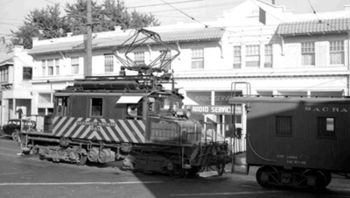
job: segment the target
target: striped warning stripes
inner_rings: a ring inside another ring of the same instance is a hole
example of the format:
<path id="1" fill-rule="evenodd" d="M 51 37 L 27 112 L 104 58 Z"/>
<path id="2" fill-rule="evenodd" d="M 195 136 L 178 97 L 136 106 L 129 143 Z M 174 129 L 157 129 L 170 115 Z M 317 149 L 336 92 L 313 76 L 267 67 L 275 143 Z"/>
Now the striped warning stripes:
<path id="1" fill-rule="evenodd" d="M 70 117 L 62 117 L 56 116 L 53 120 L 53 135 L 60 137 L 66 137 L 82 139 L 95 140 L 100 140 L 110 142 L 120 142 L 141 143 L 145 143 L 145 123 L 141 120 L 120 120 L 97 118 L 92 118 Z"/>

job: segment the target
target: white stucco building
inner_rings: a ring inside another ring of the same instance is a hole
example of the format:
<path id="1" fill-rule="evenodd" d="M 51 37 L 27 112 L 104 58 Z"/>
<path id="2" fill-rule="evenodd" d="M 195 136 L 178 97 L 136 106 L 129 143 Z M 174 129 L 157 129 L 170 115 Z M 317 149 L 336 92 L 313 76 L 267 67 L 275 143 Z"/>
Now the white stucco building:
<path id="1" fill-rule="evenodd" d="M 24 115 L 32 115 L 32 107 L 33 91 L 31 82 L 32 78 L 32 68 L 33 64 L 32 57 L 27 54 L 27 50 L 20 46 L 14 46 L 12 50 L 2 55 L 0 61 L 0 77 L 1 93 L 0 124 L 4 124 L 11 118 L 18 118 L 18 110 L 21 109 Z"/>
<path id="2" fill-rule="evenodd" d="M 228 12 L 221 18 L 215 21 L 189 24 L 178 24 L 148 28 L 160 34 L 162 40 L 179 49 L 181 53 L 171 64 L 177 82 L 176 86 L 186 96 L 185 105 L 198 105 L 193 109 L 194 113 L 203 113 L 207 116 L 199 118 L 207 122 L 214 122 L 218 132 L 223 136 L 230 128 L 228 124 L 232 122 L 232 117 L 222 109 L 208 108 L 219 106 L 224 107 L 228 106 L 227 100 L 231 93 L 232 82 L 249 82 L 251 86 L 250 94 L 269 95 L 332 96 L 350 95 L 350 70 L 349 66 L 350 58 L 350 12 L 346 8 L 342 11 L 328 13 L 308 14 L 294 14 L 288 11 L 283 7 L 274 5 L 258 0 L 246 0 Z M 83 78 L 84 52 L 83 35 L 45 40 L 34 40 L 33 47 L 29 53 L 34 59 L 32 89 L 25 97 L 31 100 L 31 114 L 47 114 L 53 111 L 52 94 L 55 90 L 64 88 L 77 78 Z M 93 34 L 92 75 L 118 75 L 121 65 L 117 60 L 114 54 L 118 46 L 132 34 L 132 30 L 123 31 L 118 29 L 114 31 Z M 134 52 L 135 61 L 150 62 L 163 48 L 153 44 L 149 44 Z M 236 121 L 238 126 L 244 129 L 244 113 L 238 108 Z M 244 86 L 240 85 L 236 87 L 238 92 L 247 92 Z"/>

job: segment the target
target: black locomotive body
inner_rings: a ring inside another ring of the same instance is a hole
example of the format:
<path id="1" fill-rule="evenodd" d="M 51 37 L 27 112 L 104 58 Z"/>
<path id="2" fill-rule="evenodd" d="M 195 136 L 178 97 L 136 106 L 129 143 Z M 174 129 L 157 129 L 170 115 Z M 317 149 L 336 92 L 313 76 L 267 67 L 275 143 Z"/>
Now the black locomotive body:
<path id="1" fill-rule="evenodd" d="M 119 76 L 88 76 L 83 79 L 74 81 L 74 85 L 55 92 L 54 111 L 53 115 L 45 117 L 43 131 L 35 129 L 21 130 L 18 134 L 18 140 L 24 153 L 38 153 L 41 158 L 56 161 L 63 161 L 84 164 L 88 161 L 92 162 L 105 163 L 123 160 L 123 167 L 133 169 L 158 172 L 195 174 L 207 166 L 216 166 L 219 174 L 223 173 L 228 153 L 228 147 L 226 142 L 212 142 L 202 141 L 202 126 L 198 121 L 188 118 L 181 109 L 183 96 L 174 89 L 174 78 L 168 66 L 179 54 L 179 50 L 163 42 L 157 33 L 144 29 L 140 29 L 123 43 L 116 46 L 115 55 L 122 65 Z M 147 46 L 154 45 L 162 48 L 161 54 L 148 64 L 135 62 L 128 55 L 146 44 Z M 166 90 L 163 86 L 171 83 L 171 89 Z M 138 74 L 130 75 L 129 71 Z M 171 51 L 176 53 L 172 56 Z"/>
<path id="2" fill-rule="evenodd" d="M 231 97 L 230 104 L 245 104 L 247 115 L 247 164 L 250 166 L 259 166 L 256 177 L 259 184 L 265 187 L 272 186 L 288 186 L 325 188 L 330 182 L 332 173 L 346 174 L 350 172 L 350 149 L 349 145 L 350 139 L 350 98 L 312 98 L 268 97 L 258 97 L 246 96 L 244 97 Z"/>
<path id="3" fill-rule="evenodd" d="M 23 130 L 20 134 L 20 139 L 23 150 L 28 153 L 38 153 L 41 158 L 56 161 L 63 161 L 84 164 L 87 160 L 91 162 L 106 163 L 120 160 L 124 161 L 123 167 L 138 170 L 173 173 L 196 173 L 206 166 L 219 165 L 219 174 L 223 172 L 223 165 L 228 153 L 228 148 L 226 142 L 202 142 L 202 126 L 198 121 L 190 119 L 180 111 L 183 97 L 175 91 L 165 90 L 159 83 L 161 78 L 151 75 L 88 77 L 83 80 L 76 80 L 73 86 L 68 87 L 55 93 L 54 114 L 45 118 L 44 131 L 30 130 Z"/>

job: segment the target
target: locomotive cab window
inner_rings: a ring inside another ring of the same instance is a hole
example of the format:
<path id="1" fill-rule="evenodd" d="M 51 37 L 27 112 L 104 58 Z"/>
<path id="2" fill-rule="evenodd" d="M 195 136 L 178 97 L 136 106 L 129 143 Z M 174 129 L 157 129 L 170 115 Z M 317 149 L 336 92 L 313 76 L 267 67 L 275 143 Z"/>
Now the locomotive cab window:
<path id="1" fill-rule="evenodd" d="M 292 136 L 292 116 L 276 116 L 276 135 L 279 136 Z"/>
<path id="2" fill-rule="evenodd" d="M 317 119 L 318 125 L 318 136 L 321 137 L 335 137 L 335 118 L 333 117 L 318 117 L 318 121 Z"/>
<path id="3" fill-rule="evenodd" d="M 142 115 L 142 105 L 138 104 L 131 104 L 127 106 L 127 111 L 128 117 L 126 118 L 131 119 L 140 119 Z"/>
<path id="4" fill-rule="evenodd" d="M 161 112 L 168 113 L 175 113 L 179 108 L 180 110 L 180 102 L 182 102 L 174 97 L 168 96 L 170 97 L 166 97 L 162 98 L 161 103 Z"/>
<path id="5" fill-rule="evenodd" d="M 56 114 L 59 116 L 65 116 L 67 112 L 68 98 L 69 97 L 57 97 L 56 99 L 55 97 L 56 106 L 57 106 L 56 110 Z"/>
<path id="6" fill-rule="evenodd" d="M 91 98 L 90 105 L 90 116 L 93 117 L 99 117 L 103 115 L 103 102 L 102 98 Z"/>

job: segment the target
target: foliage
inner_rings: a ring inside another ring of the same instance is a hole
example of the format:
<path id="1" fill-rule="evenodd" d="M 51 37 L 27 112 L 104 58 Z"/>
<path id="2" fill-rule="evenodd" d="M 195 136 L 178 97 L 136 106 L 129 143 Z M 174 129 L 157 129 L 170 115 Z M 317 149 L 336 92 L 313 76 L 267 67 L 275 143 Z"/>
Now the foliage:
<path id="1" fill-rule="evenodd" d="M 59 3 L 42 9 L 35 9 L 29 13 L 24 22 L 24 25 L 20 26 L 17 31 L 12 31 L 13 37 L 13 43 L 16 45 L 20 44 L 27 48 L 32 48 L 32 37 L 37 37 L 40 39 L 44 39 L 55 38 L 65 36 L 68 32 L 72 32 L 74 35 L 86 33 L 87 17 L 86 0 L 75 0 L 77 1 L 71 4 L 67 3 L 65 6 L 65 15 L 61 15 Z M 134 11 L 129 12 L 122 1 L 118 0 L 105 0 L 100 6 L 96 1 L 92 1 L 92 22 L 93 32 L 97 32 L 114 30 L 115 26 L 120 26 L 121 29 L 136 28 L 159 25 L 158 20 L 151 14 L 145 14 Z"/>
<path id="2" fill-rule="evenodd" d="M 69 27 L 64 17 L 61 17 L 61 13 L 60 11 L 59 4 L 56 4 L 52 6 L 48 6 L 43 9 L 35 9 L 29 13 L 25 20 L 23 26 L 19 27 L 18 31 L 12 31 L 13 37 L 14 37 L 12 41 L 15 45 L 19 44 L 24 45 L 25 48 L 31 48 L 32 44 L 32 37 L 37 37 L 40 39 L 45 39 L 59 37 L 64 36 L 69 29 Z"/>

